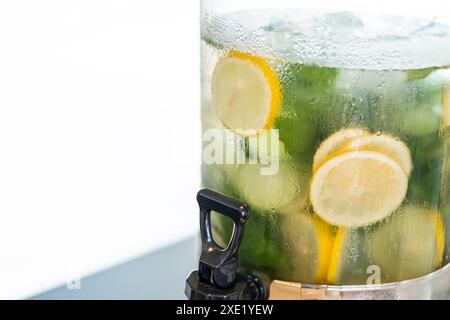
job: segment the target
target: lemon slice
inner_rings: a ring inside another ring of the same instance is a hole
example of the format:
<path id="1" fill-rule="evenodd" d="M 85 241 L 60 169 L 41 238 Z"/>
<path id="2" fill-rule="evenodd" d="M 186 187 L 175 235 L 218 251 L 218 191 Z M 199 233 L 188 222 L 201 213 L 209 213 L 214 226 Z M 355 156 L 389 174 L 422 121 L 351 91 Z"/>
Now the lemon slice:
<path id="1" fill-rule="evenodd" d="M 271 128 L 280 109 L 281 103 L 281 95 L 280 84 L 276 73 L 270 66 L 265 59 L 234 51 L 219 61 L 214 70 L 212 80 L 212 97 L 213 105 L 219 118 L 227 128 L 246 136 L 255 134 L 258 130 Z"/>
<path id="2" fill-rule="evenodd" d="M 346 228 L 338 228 L 334 240 L 331 251 L 327 273 L 326 283 L 332 285 L 338 284 L 338 276 L 342 267 L 340 263 L 341 261 L 341 254 L 343 251 L 344 244 L 346 233 Z"/>
<path id="3" fill-rule="evenodd" d="M 330 261 L 327 276 L 327 284 L 332 285 L 357 285 L 366 284 L 369 276 L 370 276 L 367 272 L 369 264 L 367 259 L 366 248 L 366 238 L 363 230 L 361 229 L 346 228 L 340 227 L 336 232 L 330 257 Z"/>
<path id="4" fill-rule="evenodd" d="M 339 131 L 332 135 L 323 142 L 322 143 L 314 156 L 313 169 L 314 172 L 332 155 L 346 147 L 349 142 L 356 138 L 367 136 L 368 134 L 365 130 L 359 129 L 348 128 Z"/>
<path id="5" fill-rule="evenodd" d="M 330 253 L 333 243 L 334 236 L 332 227 L 324 222 L 316 216 L 306 212 L 307 211 L 296 209 L 298 210 L 291 210 L 281 216 L 280 231 L 282 235 L 286 249 L 286 253 L 291 263 L 291 269 L 286 272 L 280 272 L 276 276 L 284 280 L 314 284 L 325 284 L 327 275 Z"/>
<path id="6" fill-rule="evenodd" d="M 371 228 L 345 228 L 341 227 L 337 230 L 331 254 L 329 267 L 327 277 L 327 284 L 332 285 L 355 285 L 378 284 L 382 283 L 381 272 L 377 266 L 370 259 Z M 385 250 L 389 250 L 388 246 Z"/>
<path id="7" fill-rule="evenodd" d="M 435 227 L 436 241 L 436 248 L 434 260 L 434 267 L 437 268 L 443 263 L 445 250 L 445 227 L 444 222 L 441 215 L 437 212 Z"/>
<path id="8" fill-rule="evenodd" d="M 310 189 L 310 200 L 315 212 L 324 220 L 332 225 L 354 227 L 372 224 L 389 216 L 400 206 L 406 195 L 408 184 L 408 178 L 400 165 L 389 157 L 380 153 L 369 151 L 352 151 L 336 156 L 321 166 L 313 176 Z"/>
<path id="9" fill-rule="evenodd" d="M 329 266 L 331 249 L 333 249 L 334 237 L 333 231 L 330 225 L 326 223 L 322 220 L 316 216 L 313 216 L 313 221 L 317 235 L 319 252 L 319 256 L 315 274 L 316 279 L 315 283 L 325 284 L 327 279 L 327 274 Z"/>
<path id="10" fill-rule="evenodd" d="M 333 245 L 327 277 L 327 284 L 334 285 L 355 285 L 378 284 L 381 282 L 381 276 L 378 272 L 378 270 L 369 259 L 368 246 L 370 235 L 370 229 L 364 228 L 347 228 L 339 227 L 336 233 L 335 240 Z"/>
<path id="11" fill-rule="evenodd" d="M 373 151 L 381 153 L 391 158 L 396 161 L 400 164 L 407 175 L 409 176 L 412 170 L 412 160 L 410 151 L 406 144 L 399 140 L 395 138 L 384 134 L 379 135 L 372 135 L 358 138 L 353 140 L 349 145 L 349 149 L 356 151 Z"/>
<path id="12" fill-rule="evenodd" d="M 436 211 L 417 206 L 409 205 L 397 211 L 392 219 L 388 220 L 375 230 L 372 237 L 371 245 L 372 259 L 374 263 L 380 267 L 382 277 L 383 281 L 388 282 L 399 281 L 419 277 L 432 272 L 442 266 L 444 253 L 445 237 L 445 230 L 441 215 Z"/>

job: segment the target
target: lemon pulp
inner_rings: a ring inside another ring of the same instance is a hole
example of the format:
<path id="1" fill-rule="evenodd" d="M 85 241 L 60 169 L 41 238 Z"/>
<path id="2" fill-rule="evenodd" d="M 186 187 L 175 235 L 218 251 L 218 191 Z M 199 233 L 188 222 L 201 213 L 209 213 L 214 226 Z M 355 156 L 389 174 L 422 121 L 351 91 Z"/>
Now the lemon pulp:
<path id="1" fill-rule="evenodd" d="M 310 190 L 310 199 L 315 213 L 331 225 L 352 227 L 368 225 L 383 219 L 393 213 L 402 203 L 406 195 L 408 184 L 408 178 L 399 164 L 387 156 L 376 152 L 366 151 L 355 151 L 341 154 L 333 158 L 320 167 L 312 179 Z"/>
<path id="2" fill-rule="evenodd" d="M 281 93 L 280 84 L 276 73 L 265 59 L 236 51 L 232 51 L 229 55 L 221 59 L 216 66 L 212 78 L 212 97 L 213 105 L 219 118 L 226 127 L 233 131 L 245 136 L 255 135 L 258 130 L 267 129 L 272 127 L 281 107 Z"/>

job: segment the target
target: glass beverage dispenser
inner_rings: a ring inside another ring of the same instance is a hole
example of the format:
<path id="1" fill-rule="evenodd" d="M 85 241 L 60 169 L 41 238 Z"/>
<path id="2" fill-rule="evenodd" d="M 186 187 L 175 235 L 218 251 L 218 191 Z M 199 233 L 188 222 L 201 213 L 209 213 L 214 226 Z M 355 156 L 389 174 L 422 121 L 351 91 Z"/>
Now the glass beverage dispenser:
<path id="1" fill-rule="evenodd" d="M 193 295 L 193 282 L 197 281 L 214 288 L 218 293 L 248 290 L 238 285 L 254 288 L 252 294 L 222 294 L 222 298 L 323 299 L 450 299 L 450 180 L 449 136 L 450 114 L 450 12 L 445 1 L 405 2 L 397 7 L 385 0 L 371 4 L 354 1 L 263 1 L 203 0 L 201 17 L 203 157 L 202 178 L 204 190 L 199 194 L 203 247 L 198 278 L 188 283 L 186 291 L 191 298 L 219 298 L 213 295 Z M 219 258 L 214 262 L 207 257 L 209 253 Z M 214 265 L 223 267 L 216 275 Z"/>

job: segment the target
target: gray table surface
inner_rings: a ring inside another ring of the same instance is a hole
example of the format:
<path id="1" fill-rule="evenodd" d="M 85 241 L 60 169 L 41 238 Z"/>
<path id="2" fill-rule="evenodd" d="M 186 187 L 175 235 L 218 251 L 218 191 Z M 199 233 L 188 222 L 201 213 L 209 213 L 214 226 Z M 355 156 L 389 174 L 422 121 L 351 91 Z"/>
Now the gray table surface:
<path id="1" fill-rule="evenodd" d="M 184 292 L 185 281 L 190 272 L 197 268 L 198 260 L 197 254 L 198 250 L 198 243 L 197 239 L 190 239 L 185 241 L 118 266 L 91 276 L 81 279 L 79 289 L 69 288 L 65 285 L 50 291 L 41 294 L 32 298 L 39 300 L 65 300 L 84 299 L 88 300 L 99 299 L 135 299 L 139 300 L 150 299 L 164 300 L 165 299 L 185 299 Z"/>

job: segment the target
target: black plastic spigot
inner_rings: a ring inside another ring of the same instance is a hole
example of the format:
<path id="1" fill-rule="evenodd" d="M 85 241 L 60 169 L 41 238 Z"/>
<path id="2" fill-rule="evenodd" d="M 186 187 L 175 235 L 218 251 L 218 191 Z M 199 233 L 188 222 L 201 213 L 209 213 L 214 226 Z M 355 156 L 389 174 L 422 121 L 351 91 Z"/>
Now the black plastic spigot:
<path id="1" fill-rule="evenodd" d="M 260 280 L 253 275 L 242 276 L 238 274 L 238 252 L 244 233 L 244 226 L 250 215 L 250 207 L 246 204 L 208 189 L 204 189 L 199 192 L 197 196 L 197 201 L 200 208 L 200 226 L 202 245 L 202 249 L 199 264 L 199 270 L 191 273 L 186 282 L 185 295 L 191 300 L 254 300 L 265 299 L 267 295 L 267 291 Z M 234 223 L 233 233 L 230 242 L 224 250 L 215 243 L 212 235 L 211 220 L 211 211 L 227 216 L 232 219 Z"/>

